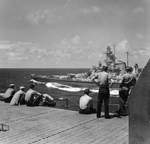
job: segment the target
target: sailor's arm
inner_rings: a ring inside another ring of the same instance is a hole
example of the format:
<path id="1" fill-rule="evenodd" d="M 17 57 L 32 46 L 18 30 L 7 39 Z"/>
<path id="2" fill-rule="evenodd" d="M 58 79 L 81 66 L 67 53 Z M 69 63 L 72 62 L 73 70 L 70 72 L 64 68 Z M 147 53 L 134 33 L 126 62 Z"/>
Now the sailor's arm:
<path id="1" fill-rule="evenodd" d="M 36 91 L 34 91 L 34 94 L 36 94 L 40 96 L 42 96 L 42 94 Z"/>
<path id="2" fill-rule="evenodd" d="M 88 108 L 93 108 L 93 99 L 89 100 L 89 101 L 87 105 Z"/>
<path id="3" fill-rule="evenodd" d="M 93 81 L 93 82 L 99 86 L 100 84 L 100 82 L 98 78 L 94 78 Z"/>
<path id="4" fill-rule="evenodd" d="M 96 75 L 93 75 L 92 79 L 91 77 L 92 82 L 93 82 L 98 85 L 99 85 L 98 74 L 94 74 Z"/>
<path id="5" fill-rule="evenodd" d="M 107 75 L 107 81 L 110 87 L 113 83 L 113 78 L 111 74 L 109 72 Z"/>

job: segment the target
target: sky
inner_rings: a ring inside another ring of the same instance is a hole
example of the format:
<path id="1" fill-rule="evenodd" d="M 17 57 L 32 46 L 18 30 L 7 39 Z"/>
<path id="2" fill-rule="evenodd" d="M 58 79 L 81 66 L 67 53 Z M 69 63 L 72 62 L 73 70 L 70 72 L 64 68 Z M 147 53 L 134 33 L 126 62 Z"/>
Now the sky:
<path id="1" fill-rule="evenodd" d="M 150 0 L 0 0 L 0 68 L 89 68 L 93 65 L 97 65 L 99 61 L 103 62 L 105 54 L 106 48 L 109 45 L 115 47 L 116 55 L 119 59 L 126 61 L 126 52 L 129 51 L 129 64 L 133 65 L 137 62 L 142 68 L 147 62 L 150 55 L 150 20 L 149 18 Z"/>

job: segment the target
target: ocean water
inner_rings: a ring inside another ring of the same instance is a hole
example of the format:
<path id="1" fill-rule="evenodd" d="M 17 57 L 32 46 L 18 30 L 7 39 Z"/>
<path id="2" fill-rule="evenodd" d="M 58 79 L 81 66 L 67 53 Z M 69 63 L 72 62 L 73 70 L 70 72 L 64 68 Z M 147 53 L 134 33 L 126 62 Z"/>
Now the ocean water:
<path id="1" fill-rule="evenodd" d="M 42 75 L 50 76 L 53 75 L 64 75 L 68 73 L 77 73 L 86 72 L 89 70 L 87 69 L 64 69 L 60 68 L 62 69 L 56 68 L 58 69 L 51 68 L 53 69 L 0 69 L 0 91 L 3 91 L 1 90 L 6 89 L 9 84 L 10 83 L 14 83 L 17 87 L 21 85 L 27 86 L 29 81 L 31 78 L 31 74 Z"/>

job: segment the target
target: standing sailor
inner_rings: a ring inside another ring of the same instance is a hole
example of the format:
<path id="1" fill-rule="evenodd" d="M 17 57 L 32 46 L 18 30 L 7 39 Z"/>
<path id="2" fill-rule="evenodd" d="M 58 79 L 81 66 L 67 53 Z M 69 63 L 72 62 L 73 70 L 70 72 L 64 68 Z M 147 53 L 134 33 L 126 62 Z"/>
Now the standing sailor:
<path id="1" fill-rule="evenodd" d="M 108 71 L 107 73 L 108 68 L 107 66 L 103 66 L 102 69 L 103 70 L 99 72 L 97 76 L 97 77 L 94 78 L 94 80 L 99 87 L 99 91 L 97 99 L 97 118 L 100 118 L 101 116 L 101 111 L 103 100 L 104 102 L 105 114 L 105 118 L 108 119 L 110 118 L 109 111 L 109 100 L 110 94 L 109 90 L 109 86 Z"/>
<path id="2" fill-rule="evenodd" d="M 127 113 L 126 106 L 125 106 L 127 102 L 128 98 L 129 95 L 136 82 L 136 78 L 135 77 L 132 73 L 133 70 L 132 67 L 127 67 L 126 70 L 126 74 L 123 75 L 122 81 L 120 85 L 119 96 L 119 110 L 117 112 L 119 116 L 123 115 L 127 115 Z"/>

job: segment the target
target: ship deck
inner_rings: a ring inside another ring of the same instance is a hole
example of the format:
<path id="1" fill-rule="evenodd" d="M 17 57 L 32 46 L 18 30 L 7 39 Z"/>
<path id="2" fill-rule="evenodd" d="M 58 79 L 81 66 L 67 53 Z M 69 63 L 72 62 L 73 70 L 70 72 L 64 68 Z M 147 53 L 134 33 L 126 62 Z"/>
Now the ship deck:
<path id="1" fill-rule="evenodd" d="M 54 108 L 46 107 L 38 107 L 16 106 L 10 106 L 6 103 L 0 102 L 0 122 L 9 126 L 9 130 L 5 125 L 3 129 L 7 128 L 7 131 L 0 131 L 0 144 L 20 144 L 18 143 L 25 144 L 128 144 L 128 117 L 124 117 L 120 118 L 115 117 L 111 119 L 105 119 L 103 118 L 97 119 L 95 114 L 87 115 L 82 115 L 75 111 L 66 110 Z"/>

